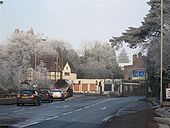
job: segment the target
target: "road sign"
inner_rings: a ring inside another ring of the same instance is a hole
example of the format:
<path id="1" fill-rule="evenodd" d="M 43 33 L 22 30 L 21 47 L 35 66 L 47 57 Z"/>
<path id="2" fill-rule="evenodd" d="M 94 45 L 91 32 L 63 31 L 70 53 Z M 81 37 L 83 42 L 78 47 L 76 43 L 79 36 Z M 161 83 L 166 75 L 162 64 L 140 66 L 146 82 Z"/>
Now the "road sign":
<path id="1" fill-rule="evenodd" d="M 166 99 L 170 99 L 170 88 L 166 88 Z"/>

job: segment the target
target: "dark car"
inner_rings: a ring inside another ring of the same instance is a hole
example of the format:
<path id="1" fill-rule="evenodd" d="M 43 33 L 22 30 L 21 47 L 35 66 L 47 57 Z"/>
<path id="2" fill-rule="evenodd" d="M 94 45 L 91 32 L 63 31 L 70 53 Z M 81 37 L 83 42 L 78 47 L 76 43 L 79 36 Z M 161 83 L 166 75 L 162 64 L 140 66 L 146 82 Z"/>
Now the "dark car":
<path id="1" fill-rule="evenodd" d="M 53 102 L 53 98 L 52 93 L 50 90 L 46 89 L 41 89 L 39 92 L 42 102 L 43 101 Z"/>
<path id="2" fill-rule="evenodd" d="M 26 104 L 33 104 L 37 106 L 37 105 L 41 105 L 41 98 L 38 92 L 35 90 L 25 89 L 27 90 L 22 90 L 17 94 L 16 101 L 16 105 L 18 106 Z"/>

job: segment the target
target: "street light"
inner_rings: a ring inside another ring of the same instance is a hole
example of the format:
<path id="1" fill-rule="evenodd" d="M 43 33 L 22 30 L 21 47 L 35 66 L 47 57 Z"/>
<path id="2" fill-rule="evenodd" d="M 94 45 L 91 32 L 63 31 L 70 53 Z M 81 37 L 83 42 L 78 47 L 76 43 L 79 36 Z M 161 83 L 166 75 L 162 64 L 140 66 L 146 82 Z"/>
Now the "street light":
<path id="1" fill-rule="evenodd" d="M 163 0 L 161 0 L 161 36 L 160 40 L 161 46 L 160 44 L 161 49 L 160 50 L 161 58 L 160 71 L 160 104 L 161 108 L 163 105 L 163 101 L 162 96 L 163 98 L 162 87 L 162 79 L 163 75 L 162 77 L 163 73 L 162 75 L 163 71 Z"/>

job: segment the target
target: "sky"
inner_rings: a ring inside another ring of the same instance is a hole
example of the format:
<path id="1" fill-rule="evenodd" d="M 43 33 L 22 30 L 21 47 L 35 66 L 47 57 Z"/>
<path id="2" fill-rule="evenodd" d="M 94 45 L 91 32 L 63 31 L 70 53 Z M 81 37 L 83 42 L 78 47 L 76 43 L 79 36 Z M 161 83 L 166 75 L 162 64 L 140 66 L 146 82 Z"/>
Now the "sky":
<path id="1" fill-rule="evenodd" d="M 32 27 L 36 33 L 43 33 L 45 37 L 52 39 L 57 39 L 67 41 L 72 45 L 74 49 L 79 49 L 82 45 L 81 43 L 85 41 L 91 41 L 98 40 L 104 42 L 108 42 L 112 36 L 120 36 L 129 26 L 138 27 L 141 25 L 141 22 L 148 12 L 149 8 L 146 2 L 149 0 L 2 0 L 5 2 L 0 5 L 0 43 L 4 42 L 16 28 L 20 28 L 22 30 L 27 30 Z M 130 56 L 130 49 L 125 48 Z"/>

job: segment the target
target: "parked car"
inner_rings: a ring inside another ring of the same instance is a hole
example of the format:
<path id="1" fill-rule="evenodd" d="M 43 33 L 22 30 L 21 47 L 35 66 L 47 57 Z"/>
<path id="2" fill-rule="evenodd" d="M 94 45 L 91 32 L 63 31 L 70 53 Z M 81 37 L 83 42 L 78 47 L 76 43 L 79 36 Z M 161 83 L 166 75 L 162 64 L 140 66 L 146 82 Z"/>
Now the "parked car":
<path id="1" fill-rule="evenodd" d="M 50 90 L 46 89 L 40 89 L 39 93 L 42 101 L 44 101 L 53 102 L 53 98 L 52 93 Z"/>
<path id="2" fill-rule="evenodd" d="M 16 101 L 16 105 L 18 106 L 26 104 L 28 104 L 41 105 L 41 98 L 39 94 L 36 90 L 26 89 L 27 90 L 22 90 L 17 94 Z"/>
<path id="3" fill-rule="evenodd" d="M 53 89 L 51 90 L 53 98 L 58 99 L 65 100 L 65 98 L 64 91 L 61 89 Z"/>

